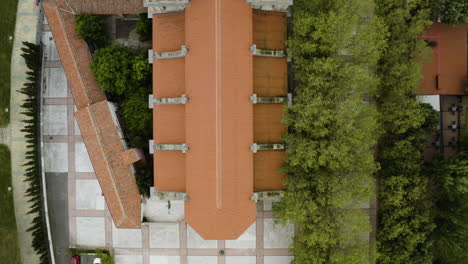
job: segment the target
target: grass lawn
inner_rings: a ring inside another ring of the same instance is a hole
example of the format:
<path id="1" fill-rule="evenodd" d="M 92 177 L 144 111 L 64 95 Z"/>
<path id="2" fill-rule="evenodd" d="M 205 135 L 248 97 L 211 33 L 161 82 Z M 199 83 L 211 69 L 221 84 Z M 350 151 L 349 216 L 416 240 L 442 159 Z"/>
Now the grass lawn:
<path id="1" fill-rule="evenodd" d="M 13 41 L 8 38 L 14 34 L 14 31 L 18 1 L 18 0 L 1 0 L 0 17 L 0 127 L 6 127 L 9 123 L 9 113 L 5 112 L 5 108 L 10 108 L 10 90 L 11 56 Z"/>
<path id="2" fill-rule="evenodd" d="M 13 201 L 13 193 L 7 189 L 11 186 L 11 161 L 9 149 L 4 145 L 0 145 L 0 257 L 1 263 L 7 263 L 12 264 L 21 263 L 20 256 L 20 251 L 18 245 L 18 238 Z"/>

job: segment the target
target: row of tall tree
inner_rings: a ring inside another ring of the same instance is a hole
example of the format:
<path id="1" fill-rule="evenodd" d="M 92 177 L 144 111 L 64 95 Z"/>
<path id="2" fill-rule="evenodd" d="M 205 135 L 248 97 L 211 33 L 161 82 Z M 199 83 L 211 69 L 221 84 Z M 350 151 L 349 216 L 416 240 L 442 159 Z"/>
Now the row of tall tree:
<path id="1" fill-rule="evenodd" d="M 24 181 L 30 185 L 25 194 L 30 204 L 30 209 L 27 213 L 34 216 L 30 227 L 26 230 L 32 233 L 33 240 L 32 245 L 40 260 L 40 264 L 47 264 L 50 262 L 49 245 L 43 205 L 44 201 L 42 193 L 43 189 L 41 159 L 41 147 L 39 141 L 41 135 L 40 130 L 40 112 L 39 105 L 41 78 L 42 56 L 42 46 L 27 42 L 23 42 L 22 55 L 28 69 L 26 81 L 22 88 L 18 91 L 26 96 L 26 98 L 21 106 L 23 111 L 20 113 L 26 117 L 23 121 L 24 126 L 21 130 L 25 135 L 28 150 L 25 154 L 26 161 L 23 165 L 25 169 L 25 177 Z"/>
<path id="2" fill-rule="evenodd" d="M 274 207 L 281 221 L 297 223 L 298 231 L 294 238 L 292 250 L 295 256 L 294 263 L 368 263 L 370 247 L 368 238 L 371 228 L 367 213 L 361 208 L 369 206 L 374 187 L 372 175 L 378 170 L 378 165 L 374 160 L 373 146 L 377 144 L 378 126 L 377 110 L 374 104 L 365 100 L 375 95 L 379 81 L 373 70 L 385 45 L 384 37 L 386 33 L 381 22 L 373 16 L 373 0 L 321 0 L 315 1 L 299 0 L 294 2 L 294 14 L 288 52 L 292 54 L 294 78 L 299 82 L 294 91 L 294 105 L 287 110 L 284 120 L 289 132 L 284 137 L 287 147 L 287 158 L 284 170 L 288 175 L 287 190 L 281 202 Z"/>
<path id="3" fill-rule="evenodd" d="M 433 164 L 423 164 L 422 155 L 428 136 L 436 132 L 439 114 L 429 106 L 418 101 L 413 93 L 422 79 L 421 68 L 429 49 L 421 37 L 423 30 L 437 18 L 448 24 L 457 24 L 467 17 L 466 9 L 460 8 L 460 1 L 411 0 L 350 0 L 298 0 L 294 3 L 288 53 L 292 56 L 294 77 L 297 82 L 294 105 L 285 113 L 284 121 L 289 131 L 283 139 L 288 146 L 286 164 L 283 169 L 288 175 L 284 199 L 274 208 L 283 223 L 290 222 L 296 223 L 298 228 L 292 247 L 295 256 L 294 263 L 368 263 L 375 257 L 378 263 L 463 263 L 467 261 L 467 225 L 466 220 L 467 206 L 461 206 L 467 199 L 467 168 L 466 153 L 448 160 L 441 159 Z M 375 178 L 378 183 L 379 214 L 376 252 L 369 244 L 366 236 L 371 229 L 367 215 L 359 207 L 371 200 Z"/>
<path id="4" fill-rule="evenodd" d="M 382 169 L 378 172 L 379 186 L 379 208 L 378 243 L 379 263 L 468 263 L 468 209 L 466 205 L 468 189 L 467 163 L 465 150 L 453 158 L 445 159 L 441 157 L 431 164 L 423 164 L 422 152 L 427 142 L 428 135 L 433 135 L 437 128 L 439 114 L 427 105 L 419 103 L 413 94 L 422 79 L 421 66 L 428 48 L 421 36 L 425 28 L 437 19 L 448 24 L 466 23 L 468 15 L 467 6 L 458 1 L 417 0 L 413 1 L 397 0 L 377 0 L 376 14 L 384 20 L 389 32 L 388 44 L 381 57 L 377 70 L 381 81 L 378 101 L 381 114 L 381 123 L 384 133 L 379 142 L 379 161 Z"/>

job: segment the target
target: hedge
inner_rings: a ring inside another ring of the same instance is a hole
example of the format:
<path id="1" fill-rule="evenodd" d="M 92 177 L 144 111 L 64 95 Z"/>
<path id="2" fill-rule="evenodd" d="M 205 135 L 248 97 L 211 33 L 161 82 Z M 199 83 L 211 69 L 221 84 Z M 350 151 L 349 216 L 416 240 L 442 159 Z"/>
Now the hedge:
<path id="1" fill-rule="evenodd" d="M 42 50 L 41 46 L 27 42 L 23 42 L 22 55 L 29 70 L 27 73 L 27 81 L 19 92 L 27 96 L 21 107 L 25 110 L 21 113 L 27 118 L 23 121 L 25 125 L 21 130 L 25 135 L 28 150 L 25 154 L 26 161 L 23 165 L 25 168 L 25 180 L 29 185 L 25 195 L 29 199 L 28 201 L 31 205 L 30 210 L 26 213 L 34 215 L 31 225 L 27 231 L 32 233 L 33 238 L 32 245 L 35 251 L 39 256 L 41 264 L 46 264 L 50 262 L 50 251 L 43 207 L 44 202 L 42 192 L 43 184 L 41 175 L 42 171 L 41 164 L 41 149 L 39 141 L 41 136 L 40 131 L 40 111 L 39 107 L 41 78 Z"/>

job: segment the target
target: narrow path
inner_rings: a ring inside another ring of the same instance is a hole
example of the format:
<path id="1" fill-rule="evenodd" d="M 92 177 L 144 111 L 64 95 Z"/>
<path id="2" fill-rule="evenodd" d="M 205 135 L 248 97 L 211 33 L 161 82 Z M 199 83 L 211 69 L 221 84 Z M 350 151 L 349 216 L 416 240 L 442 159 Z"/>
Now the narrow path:
<path id="1" fill-rule="evenodd" d="M 0 128 L 0 144 L 3 144 L 9 146 L 10 144 L 10 125 L 8 125 L 8 126 L 4 128 Z"/>
<path id="2" fill-rule="evenodd" d="M 26 214 L 30 207 L 24 194 L 29 185 L 23 182 L 24 178 L 24 169 L 22 165 L 25 161 L 25 152 L 27 151 L 24 133 L 20 131 L 23 127 L 22 116 L 20 113 L 22 110 L 20 106 L 26 95 L 17 92 L 23 85 L 25 81 L 27 68 L 21 55 L 22 41 L 37 42 L 38 38 L 38 28 L 40 11 L 39 7 L 35 5 L 35 1 L 29 0 L 19 0 L 18 5 L 15 33 L 11 67 L 11 96 L 10 103 L 11 107 L 10 112 L 11 116 L 10 129 L 5 133 L 11 135 L 8 140 L 12 155 L 12 181 L 14 196 L 15 213 L 18 230 L 18 239 L 21 252 L 21 259 L 23 264 L 39 263 L 39 259 L 32 247 L 32 237 L 31 233 L 26 231 L 29 227 L 34 216 Z"/>

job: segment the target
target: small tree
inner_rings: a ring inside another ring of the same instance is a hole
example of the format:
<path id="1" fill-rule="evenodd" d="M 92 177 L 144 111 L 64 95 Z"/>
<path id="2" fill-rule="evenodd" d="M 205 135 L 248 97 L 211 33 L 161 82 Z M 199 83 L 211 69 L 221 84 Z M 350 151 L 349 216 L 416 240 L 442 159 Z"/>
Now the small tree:
<path id="1" fill-rule="evenodd" d="M 113 45 L 108 47 L 97 50 L 94 54 L 93 58 L 93 62 L 90 67 L 96 78 L 100 87 L 105 91 L 117 95 L 122 95 L 125 93 L 130 93 L 137 88 L 132 82 L 133 78 L 133 54 L 130 48 L 119 45 Z"/>
<path id="2" fill-rule="evenodd" d="M 106 36 L 104 30 L 104 22 L 102 17 L 94 15 L 84 14 L 80 14 L 76 16 L 76 27 L 75 29 L 79 36 L 85 40 L 95 42 L 98 44 L 102 44 L 106 40 Z"/>
<path id="3" fill-rule="evenodd" d="M 140 42 L 141 41 L 145 41 L 153 39 L 152 38 L 152 25 L 151 21 L 148 17 L 148 14 L 146 13 L 142 14 L 140 14 L 140 16 L 136 26 L 136 31 L 139 37 Z"/>

